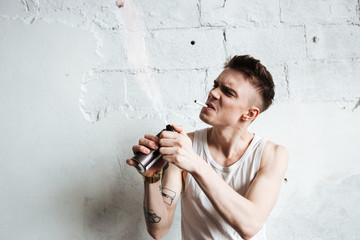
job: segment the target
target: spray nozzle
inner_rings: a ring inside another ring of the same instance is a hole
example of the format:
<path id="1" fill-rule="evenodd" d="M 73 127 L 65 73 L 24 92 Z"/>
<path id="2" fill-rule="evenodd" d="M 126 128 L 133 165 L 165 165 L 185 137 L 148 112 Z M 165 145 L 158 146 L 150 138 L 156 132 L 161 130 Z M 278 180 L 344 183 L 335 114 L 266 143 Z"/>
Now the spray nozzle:
<path id="1" fill-rule="evenodd" d="M 167 125 L 166 126 L 166 131 L 175 131 L 173 127 L 169 124 Z"/>

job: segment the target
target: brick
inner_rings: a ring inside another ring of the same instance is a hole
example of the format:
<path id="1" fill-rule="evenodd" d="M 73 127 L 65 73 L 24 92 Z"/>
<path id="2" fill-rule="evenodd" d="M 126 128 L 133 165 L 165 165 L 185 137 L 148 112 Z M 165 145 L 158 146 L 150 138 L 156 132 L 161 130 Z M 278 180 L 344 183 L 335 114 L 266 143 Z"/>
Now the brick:
<path id="1" fill-rule="evenodd" d="M 146 37 L 146 45 L 149 56 L 149 65 L 156 68 L 165 69 L 181 69 L 216 67 L 221 66 L 225 60 L 225 54 L 223 40 L 223 33 L 221 30 L 213 29 L 173 29 L 169 30 L 163 30 L 153 31 Z M 193 40 L 194 45 L 190 44 Z"/>
<path id="2" fill-rule="evenodd" d="M 356 16 L 356 11 L 358 4 L 358 0 L 349 0 L 339 1 L 335 0 L 325 1 L 315 1 L 307 0 L 303 1 L 289 0 L 280 0 L 281 16 L 281 21 L 287 23 L 297 24 L 312 23 L 341 23 L 355 20 L 359 17 Z"/>
<path id="3" fill-rule="evenodd" d="M 89 121 L 94 122 L 105 116 L 110 111 L 122 111 L 128 119 L 141 118 L 139 119 L 158 116 L 163 118 L 172 111 L 185 110 L 188 108 L 195 108 L 194 99 L 204 99 L 206 95 L 205 86 L 205 78 L 206 74 L 205 70 L 195 70 L 157 71 L 142 71 L 134 72 L 133 70 L 123 71 L 105 70 L 97 70 L 89 72 L 85 78 L 82 88 L 81 105 L 81 109 Z"/>
<path id="4" fill-rule="evenodd" d="M 45 0 L 42 4 L 42 9 L 40 16 L 47 19 L 55 19 L 75 26 L 80 25 L 87 28 L 91 28 L 91 25 L 95 25 L 104 31 L 117 32 L 124 29 L 138 31 L 148 29 L 191 27 L 196 27 L 200 26 L 199 17 L 199 10 L 196 1 L 192 1 L 188 0 L 184 1 L 163 1 L 139 1 L 135 2 L 129 1 L 124 1 L 124 7 L 118 8 L 115 0 L 110 5 L 108 1 L 94 1 L 90 6 L 86 0 L 73 2 L 69 1 L 58 1 L 55 5 L 51 2 Z"/>
<path id="5" fill-rule="evenodd" d="M 99 57 L 99 68 L 109 69 L 113 68 L 114 69 L 141 68 L 144 67 L 143 61 L 132 61 L 128 60 L 128 55 L 133 54 L 133 56 L 138 56 L 145 55 L 145 53 L 139 54 L 140 53 L 134 54 L 134 52 L 139 52 L 140 50 L 141 43 L 139 43 L 143 38 L 144 32 L 128 33 L 125 30 L 121 33 L 108 33 L 104 32 L 97 35 L 97 48 L 96 52 Z M 131 40 L 132 36 L 133 37 L 140 40 Z"/>
<path id="6" fill-rule="evenodd" d="M 149 66 L 153 68 L 166 69 L 178 69 L 205 68 L 209 66 L 221 66 L 225 60 L 225 54 L 223 40 L 223 33 L 219 30 L 206 30 L 202 31 L 197 29 L 180 29 L 176 30 L 156 30 L 148 32 L 146 31 L 129 31 L 125 30 L 118 33 L 104 33 L 98 36 L 98 53 L 101 58 L 100 66 L 104 68 L 140 68 L 145 69 Z M 194 46 L 190 43 L 194 41 Z"/>
<path id="7" fill-rule="evenodd" d="M 287 79 L 287 66 L 285 65 L 271 65 L 269 66 L 265 66 L 271 74 L 272 75 L 275 86 L 275 93 L 274 102 L 287 102 L 289 98 L 288 86 Z"/>
<path id="8" fill-rule="evenodd" d="M 81 110 L 88 121 L 93 122 L 98 120 L 106 115 L 107 111 L 122 108 L 125 104 L 125 96 L 126 92 L 125 73 L 117 71 L 96 70 L 88 72 L 84 79 L 82 86 L 82 94 L 80 98 L 80 106 Z"/>
<path id="9" fill-rule="evenodd" d="M 79 1 L 63 0 L 59 0 L 55 2 L 48 0 L 40 0 L 41 11 L 39 13 L 39 17 L 48 21 L 59 21 L 65 24 L 75 27 L 88 29 L 93 31 L 100 29 L 104 31 L 109 31 L 119 29 L 123 29 L 125 24 L 121 16 L 122 11 L 116 5 L 116 1 L 111 2 L 103 0 L 93 1 L 77 0 Z"/>
<path id="10" fill-rule="evenodd" d="M 0 1 L 0 16 L 5 16 L 8 18 L 19 18 L 23 20 L 27 23 L 31 22 L 34 16 L 36 16 L 39 12 L 39 5 L 38 1 L 27 1 L 23 0 L 25 1 Z"/>
<path id="11" fill-rule="evenodd" d="M 278 1 L 274 0 L 266 1 L 261 1 L 257 0 L 253 1 L 248 0 L 244 1 L 227 1 L 223 8 L 223 1 L 209 0 L 211 1 L 201 1 L 201 23 L 206 26 L 242 26 L 252 24 L 259 24 L 263 25 L 272 24 L 277 24 L 280 20 L 279 5 Z"/>
<path id="12" fill-rule="evenodd" d="M 147 28 L 148 29 L 171 28 L 196 27 L 200 27 L 198 2 L 191 0 L 176 0 L 172 1 L 164 0 L 160 0 L 156 1 L 141 1 L 137 3 L 142 8 L 139 10 L 144 12 L 143 17 L 144 22 Z M 130 3 L 129 1 L 124 4 Z"/>
<path id="13" fill-rule="evenodd" d="M 248 28 L 230 29 L 226 31 L 226 47 L 228 55 L 238 55 L 249 54 L 256 58 L 260 59 L 264 65 L 268 65 L 281 64 L 288 61 L 295 61 L 304 60 L 306 57 L 306 47 L 305 43 L 304 29 L 301 25 L 297 27 L 284 27 L 262 28 Z"/>
<path id="14" fill-rule="evenodd" d="M 152 100 L 152 103 L 164 109 L 170 109 L 175 110 L 187 108 L 189 106 L 193 106 L 194 99 L 204 99 L 206 95 L 205 86 L 205 80 L 206 74 L 205 70 L 170 70 L 172 71 L 148 72 L 143 72 L 139 74 L 127 75 L 127 103 L 134 106 L 134 108 L 146 110 L 145 108 L 150 107 L 148 103 Z M 144 107 L 142 103 L 147 103 Z"/>
<path id="15" fill-rule="evenodd" d="M 311 25 L 306 27 L 307 43 L 308 54 L 309 58 L 314 59 L 345 59 L 360 58 L 360 26 L 352 25 L 329 26 L 319 25 L 315 26 Z"/>
<path id="16" fill-rule="evenodd" d="M 313 62 L 289 64 L 289 79 L 290 99 L 305 102 L 322 101 L 353 101 L 360 97 L 360 83 L 359 79 L 360 71 L 360 61 L 343 61 L 335 62 Z"/>

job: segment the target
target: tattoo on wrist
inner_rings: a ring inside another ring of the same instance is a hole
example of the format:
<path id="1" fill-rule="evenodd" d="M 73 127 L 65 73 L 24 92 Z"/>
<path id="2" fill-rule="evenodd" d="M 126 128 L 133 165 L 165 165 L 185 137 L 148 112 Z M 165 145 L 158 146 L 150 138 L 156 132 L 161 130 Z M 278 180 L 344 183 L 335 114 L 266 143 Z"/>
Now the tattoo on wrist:
<path id="1" fill-rule="evenodd" d="M 170 206 L 172 205 L 174 198 L 175 200 L 176 192 L 171 190 L 167 188 L 163 188 L 162 186 L 162 191 L 163 201 Z"/>
<path id="2" fill-rule="evenodd" d="M 152 223 L 159 223 L 161 221 L 161 217 L 157 215 L 156 214 L 153 210 L 154 209 L 149 209 L 149 210 L 144 207 L 144 212 L 145 220 L 146 218 L 147 222 Z"/>

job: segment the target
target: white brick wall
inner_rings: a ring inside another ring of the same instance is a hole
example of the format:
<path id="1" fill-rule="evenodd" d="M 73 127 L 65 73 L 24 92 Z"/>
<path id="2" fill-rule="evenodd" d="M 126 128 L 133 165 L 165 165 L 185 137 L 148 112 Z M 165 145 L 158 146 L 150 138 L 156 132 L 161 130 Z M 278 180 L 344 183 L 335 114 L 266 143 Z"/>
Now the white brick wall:
<path id="1" fill-rule="evenodd" d="M 308 57 L 314 60 L 325 60 L 348 59 L 348 60 L 360 58 L 360 51 L 357 49 L 360 45 L 360 26 L 356 25 L 350 25 L 343 24 L 339 25 L 330 25 L 326 26 L 316 25 L 310 25 L 306 26 Z"/>
<path id="2" fill-rule="evenodd" d="M 150 36 L 147 36 L 146 40 L 149 56 L 149 65 L 155 68 L 166 69 L 179 69 L 199 68 L 216 67 L 223 64 L 226 58 L 225 55 L 223 40 L 223 34 L 222 30 L 216 29 L 208 29 L 177 29 L 153 31 L 150 32 Z M 195 41 L 195 45 L 191 45 L 191 41 Z"/>
<path id="3" fill-rule="evenodd" d="M 311 24 L 315 23 L 320 24 L 327 24 L 342 23 L 350 21 L 357 21 L 358 23 L 359 17 L 357 14 L 357 7 L 358 3 L 357 0 L 347 0 L 339 1 L 335 0 L 325 1 L 313 1 L 307 0 L 303 1 L 287 0 L 280 0 L 281 18 L 281 22 L 292 24 Z"/>
<path id="4" fill-rule="evenodd" d="M 360 81 L 359 77 L 360 71 L 360 61 L 349 61 L 344 60 L 335 62 L 329 61 L 323 62 L 301 63 L 289 64 L 289 87 L 291 99 L 298 101 L 314 102 L 321 101 L 355 101 L 359 98 L 360 88 Z"/>
<path id="5" fill-rule="evenodd" d="M 122 8 L 116 7 L 116 1 L 98 0 L 23 0 L 19 1 L 1 0 L 0 5 L 0 133 L 0 203 L 0 239 L 60 239 L 148 239 L 142 213 L 142 183 L 136 171 L 125 164 L 124 160 L 132 155 L 131 147 L 145 132 L 156 133 L 164 127 L 164 121 L 184 125 L 187 132 L 207 126 L 198 119 L 200 107 L 192 103 L 194 99 L 205 100 L 214 80 L 222 70 L 225 59 L 232 55 L 249 54 L 260 59 L 273 75 L 276 93 L 274 105 L 255 121 L 250 129 L 288 148 L 291 160 L 287 174 L 288 182 L 282 188 L 279 200 L 268 221 L 268 239 L 358 239 L 360 214 L 358 210 L 360 166 L 358 148 L 360 113 L 360 2 L 356 0 L 302 1 L 287 0 L 251 1 L 193 0 L 125 1 Z M 171 231 L 164 239 L 180 239 L 180 216 L 177 212 Z"/>
<path id="6" fill-rule="evenodd" d="M 209 0 L 211 1 L 201 1 L 201 24 L 204 26 L 243 26 L 256 24 L 257 25 L 269 25 L 267 24 L 276 25 L 279 23 L 280 16 L 279 14 L 280 10 L 279 6 L 279 2 L 275 0 L 263 1 L 248 1 L 250 0 L 242 1 L 225 1 L 225 6 L 223 1 Z"/>
<path id="7" fill-rule="evenodd" d="M 287 62 L 300 61 L 305 60 L 306 56 L 305 34 L 303 26 L 289 27 L 281 26 L 283 27 L 270 27 L 266 28 L 260 27 L 243 28 L 226 30 L 226 36 L 227 40 L 226 45 L 228 54 L 230 55 L 251 53 L 251 55 L 261 60 L 265 65 L 286 63 Z"/>

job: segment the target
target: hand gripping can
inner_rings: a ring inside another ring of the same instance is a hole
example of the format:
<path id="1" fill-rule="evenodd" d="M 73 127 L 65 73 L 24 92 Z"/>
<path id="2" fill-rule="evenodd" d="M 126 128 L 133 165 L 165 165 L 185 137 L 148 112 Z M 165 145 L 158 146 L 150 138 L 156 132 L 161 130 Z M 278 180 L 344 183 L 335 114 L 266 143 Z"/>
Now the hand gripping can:
<path id="1" fill-rule="evenodd" d="M 136 166 L 135 167 L 138 171 L 142 173 L 147 171 L 154 163 L 162 157 L 162 156 L 159 151 L 159 149 L 153 150 L 155 149 L 150 149 L 150 153 L 149 154 L 137 153 L 132 157 L 132 161 L 133 160 L 139 164 Z M 175 131 L 171 125 L 169 123 L 167 126 L 166 124 L 166 129 L 164 129 L 155 136 L 160 137 L 161 132 L 164 131 Z"/>

